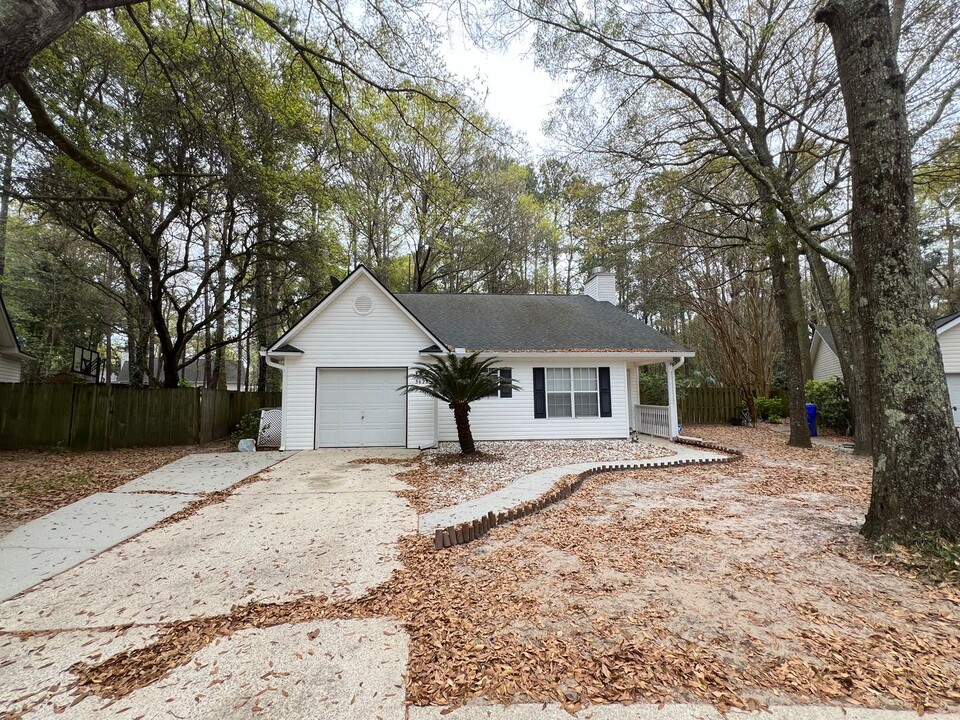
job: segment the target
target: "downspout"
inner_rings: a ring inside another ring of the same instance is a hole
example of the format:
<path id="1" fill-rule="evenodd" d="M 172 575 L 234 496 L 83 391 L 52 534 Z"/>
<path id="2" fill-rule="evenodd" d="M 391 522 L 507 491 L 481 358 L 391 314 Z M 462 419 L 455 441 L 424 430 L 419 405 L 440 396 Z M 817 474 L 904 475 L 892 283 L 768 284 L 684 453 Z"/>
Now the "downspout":
<path id="1" fill-rule="evenodd" d="M 675 364 L 666 363 L 667 377 L 668 401 L 669 431 L 671 440 L 676 440 L 679 435 L 679 423 L 675 376 L 676 370 L 680 368 L 685 362 L 685 357 L 681 356 Z"/>
<path id="2" fill-rule="evenodd" d="M 260 349 L 260 355 L 264 358 L 267 365 L 280 370 L 282 378 L 282 385 L 281 422 L 281 441 L 279 451 L 285 451 L 286 439 L 287 423 L 285 415 L 285 402 L 286 386 L 285 365 L 278 363 L 271 359 L 268 349 Z"/>

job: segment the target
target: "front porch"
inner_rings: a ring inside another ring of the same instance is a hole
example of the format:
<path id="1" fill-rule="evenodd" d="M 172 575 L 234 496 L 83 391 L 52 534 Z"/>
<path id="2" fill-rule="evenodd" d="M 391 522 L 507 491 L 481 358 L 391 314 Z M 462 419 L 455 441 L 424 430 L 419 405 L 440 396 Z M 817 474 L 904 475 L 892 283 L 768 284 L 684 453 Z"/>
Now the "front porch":
<path id="1" fill-rule="evenodd" d="M 686 358 L 680 357 L 664 361 L 656 359 L 632 361 L 627 363 L 627 398 L 631 431 L 643 434 L 675 440 L 679 434 L 679 416 L 676 386 L 676 372 L 683 364 Z M 667 405 L 641 404 L 639 394 L 639 375 L 641 367 L 661 363 L 665 367 L 667 395 Z"/>

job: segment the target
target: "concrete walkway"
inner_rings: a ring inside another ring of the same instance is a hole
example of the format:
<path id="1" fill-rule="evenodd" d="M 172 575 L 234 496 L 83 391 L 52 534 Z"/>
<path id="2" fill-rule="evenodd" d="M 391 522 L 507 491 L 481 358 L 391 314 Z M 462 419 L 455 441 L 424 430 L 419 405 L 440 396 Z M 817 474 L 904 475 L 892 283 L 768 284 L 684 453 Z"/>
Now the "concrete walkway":
<path id="1" fill-rule="evenodd" d="M 438 529 L 482 518 L 490 512 L 497 514 L 521 504 L 538 498 L 552 488 L 562 476 L 598 469 L 611 469 L 665 467 L 686 464 L 693 462 L 713 462 L 725 459 L 723 454 L 668 442 L 644 438 L 644 443 L 660 445 L 675 453 L 670 456 L 647 459 L 580 463 L 551 467 L 525 475 L 499 490 L 459 504 L 420 515 L 419 529 L 421 534 L 432 535 Z"/>
<path id="2" fill-rule="evenodd" d="M 260 452 L 256 453 L 217 453 L 189 455 L 107 492 L 95 493 L 15 529 L 0 539 L 0 601 L 8 599 L 29 588 L 72 567 L 145 530 L 209 493 L 224 489 L 281 461 L 293 453 Z"/>

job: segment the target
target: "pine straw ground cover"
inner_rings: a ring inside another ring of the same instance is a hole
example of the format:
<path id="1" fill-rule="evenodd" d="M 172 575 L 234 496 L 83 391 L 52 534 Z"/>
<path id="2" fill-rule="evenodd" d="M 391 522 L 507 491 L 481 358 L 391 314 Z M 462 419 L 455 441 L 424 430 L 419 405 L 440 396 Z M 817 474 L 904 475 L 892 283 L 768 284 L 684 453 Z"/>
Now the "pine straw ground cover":
<path id="1" fill-rule="evenodd" d="M 856 532 L 868 499 L 869 463 L 829 449 L 791 450 L 770 430 L 698 428 L 696 434 L 747 450 L 746 458 L 734 464 L 604 474 L 589 478 L 575 496 L 528 518 L 494 529 L 483 541 L 436 552 L 427 538 L 409 537 L 400 544 L 404 568 L 360 600 L 331 604 L 318 596 L 280 604 L 257 603 L 236 608 L 230 615 L 168 625 L 156 644 L 91 666 L 77 665 L 78 692 L 117 698 L 162 676 L 209 642 L 239 629 L 327 618 L 399 617 L 411 638 L 406 692 L 409 703 L 444 705 L 485 702 L 559 701 L 572 711 L 596 703 L 706 701 L 723 708 L 821 702 L 924 710 L 954 708 L 960 703 L 960 587 L 924 584 L 909 570 L 867 551 Z"/>
<path id="2" fill-rule="evenodd" d="M 50 450 L 0 452 L 0 532 L 7 532 L 15 527 L 94 493 L 107 491 L 189 454 L 209 452 L 228 452 L 233 446 L 225 441 L 201 446 L 183 446 L 119 449 L 107 451 L 78 452 Z"/>
<path id="3" fill-rule="evenodd" d="M 413 467 L 397 476 L 411 487 L 410 491 L 402 493 L 419 512 L 427 512 L 457 504 L 498 490 L 524 475 L 546 468 L 575 463 L 654 458 L 668 456 L 672 451 L 658 445 L 624 440 L 547 440 L 543 441 L 502 441 L 477 443 L 477 453 L 467 456 L 460 454 L 458 443 L 444 442 L 436 448 L 424 451 L 408 463 Z"/>

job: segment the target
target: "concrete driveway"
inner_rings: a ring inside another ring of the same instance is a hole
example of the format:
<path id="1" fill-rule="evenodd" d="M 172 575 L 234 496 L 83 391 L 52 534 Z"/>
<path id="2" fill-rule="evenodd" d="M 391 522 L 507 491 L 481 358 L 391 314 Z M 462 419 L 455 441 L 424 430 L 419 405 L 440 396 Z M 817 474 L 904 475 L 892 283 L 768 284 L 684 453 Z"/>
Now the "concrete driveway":
<path id="1" fill-rule="evenodd" d="M 142 533 L 0 605 L 0 713 L 26 710 L 24 717 L 85 717 L 92 716 L 221 718 L 225 717 L 344 718 L 403 717 L 402 677 L 407 655 L 405 635 L 389 620 L 331 620 L 240 631 L 209 644 L 159 680 L 114 702 L 91 696 L 75 704 L 69 688 L 76 678 L 69 668 L 79 661 L 96 664 L 120 653 L 152 645 L 172 622 L 226 615 L 236 606 L 317 596 L 334 599 L 357 598 L 387 579 L 398 566 L 397 538 L 417 531 L 417 513 L 395 493 L 405 487 L 394 478 L 395 465 L 350 463 L 358 457 L 409 457 L 411 450 L 303 451 L 265 471 L 265 480 L 242 486 L 222 503 L 207 505 L 179 522 Z M 181 484 L 171 493 L 190 490 Z"/>
<path id="2" fill-rule="evenodd" d="M 107 492 L 95 493 L 19 527 L 0 537 L 0 601 L 5 600 L 142 532 L 208 494 L 223 490 L 292 455 L 292 453 L 263 452 L 259 453 L 217 453 L 188 455 Z"/>

